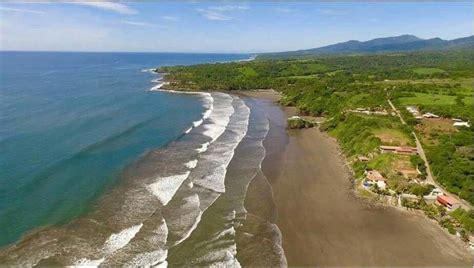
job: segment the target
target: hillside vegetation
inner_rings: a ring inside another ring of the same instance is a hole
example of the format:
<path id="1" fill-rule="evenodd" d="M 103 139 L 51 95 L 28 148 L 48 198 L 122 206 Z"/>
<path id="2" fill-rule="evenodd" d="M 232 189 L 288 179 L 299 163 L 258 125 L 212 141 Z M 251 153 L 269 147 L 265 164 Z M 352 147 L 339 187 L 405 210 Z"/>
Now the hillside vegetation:
<path id="1" fill-rule="evenodd" d="M 294 51 L 271 53 L 267 53 L 260 56 L 267 58 L 293 58 L 323 55 L 361 54 L 380 53 L 386 53 L 418 51 L 428 51 L 462 49 L 474 49 L 474 36 L 467 37 L 450 40 L 444 40 L 440 38 L 422 39 L 412 35 L 403 35 L 399 36 L 378 38 L 363 42 L 354 40 L 349 41 L 326 46 L 317 48 Z"/>
<path id="2" fill-rule="evenodd" d="M 474 134 L 472 124 L 470 128 L 453 128 L 452 117 L 474 123 L 474 91 L 473 87 L 474 61 L 474 50 L 452 50 L 432 52 L 374 55 L 329 56 L 292 59 L 258 59 L 254 61 L 189 66 L 163 67 L 158 70 L 167 73 L 166 80 L 170 82 L 168 88 L 178 90 L 196 90 L 203 91 L 214 90 L 229 91 L 236 90 L 275 89 L 283 94 L 281 104 L 296 106 L 301 114 L 326 117 L 327 121 L 323 124 L 322 129 L 337 137 L 345 153 L 353 163 L 356 174 L 360 176 L 366 168 L 378 168 L 388 178 L 392 188 L 400 192 L 411 191 L 410 180 L 423 180 L 426 173 L 420 159 L 380 154 L 377 146 L 401 140 L 408 145 L 415 144 L 410 131 L 414 131 L 420 136 L 436 179 L 447 189 L 474 204 Z M 421 113 L 430 112 L 442 117 L 438 119 L 417 119 L 405 110 L 408 105 L 417 107 Z M 409 125 L 402 125 L 392 113 L 387 101 L 388 97 L 398 108 Z M 418 169 L 419 173 L 416 177 L 404 176 L 401 171 Z M 354 161 L 359 156 L 367 156 L 370 160 L 365 163 Z M 358 108 L 367 111 L 367 114 L 357 112 Z"/>

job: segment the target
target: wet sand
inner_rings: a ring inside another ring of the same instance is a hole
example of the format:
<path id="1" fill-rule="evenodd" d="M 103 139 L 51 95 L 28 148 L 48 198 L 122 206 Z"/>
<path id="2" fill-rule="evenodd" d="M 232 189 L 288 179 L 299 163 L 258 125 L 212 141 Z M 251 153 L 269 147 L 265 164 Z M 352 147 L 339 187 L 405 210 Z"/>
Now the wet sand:
<path id="1" fill-rule="evenodd" d="M 276 211 L 276 218 L 271 217 L 262 206 L 248 206 L 252 214 L 261 214 L 277 224 L 281 231 L 285 254 L 289 266 L 316 266 L 353 265 L 375 266 L 384 265 L 424 266 L 428 265 L 443 266 L 473 266 L 474 257 L 459 239 L 449 234 L 435 223 L 421 215 L 417 215 L 394 208 L 373 205 L 354 195 L 350 175 L 341 157 L 336 141 L 317 129 L 291 130 L 283 131 L 277 115 L 271 124 L 269 137 L 264 143 L 267 150 L 267 155 L 262 165 L 263 172 L 273 189 L 273 198 Z M 258 198 L 258 181 L 250 185 L 246 204 L 254 203 Z M 250 96 L 268 98 L 269 92 L 253 92 L 245 94 Z M 289 114 L 293 114 L 294 110 L 289 109 Z M 271 100 L 276 100 L 279 96 L 274 96 Z"/>

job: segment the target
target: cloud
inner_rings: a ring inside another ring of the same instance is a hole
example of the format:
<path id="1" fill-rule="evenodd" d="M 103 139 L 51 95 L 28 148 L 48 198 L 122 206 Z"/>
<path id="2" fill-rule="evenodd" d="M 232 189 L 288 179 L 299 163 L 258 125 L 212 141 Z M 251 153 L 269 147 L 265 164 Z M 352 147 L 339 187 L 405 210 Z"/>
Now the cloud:
<path id="1" fill-rule="evenodd" d="M 343 15 L 350 13 L 346 10 L 329 9 L 319 9 L 318 11 L 323 14 L 332 16 Z"/>
<path id="2" fill-rule="evenodd" d="M 75 0 L 77 1 L 69 1 L 68 3 L 72 4 L 88 6 L 108 11 L 116 12 L 117 13 L 131 15 L 138 14 L 138 11 L 133 9 L 126 5 L 121 3 L 113 2 L 82 2 Z"/>
<path id="3" fill-rule="evenodd" d="M 124 20 L 126 21 L 120 21 L 123 23 L 128 25 L 144 27 L 152 27 L 157 25 L 155 25 L 150 23 L 134 21 L 130 21 Z"/>
<path id="4" fill-rule="evenodd" d="M 217 6 L 211 7 L 208 9 L 213 10 L 220 12 L 232 11 L 239 10 L 247 10 L 251 9 L 247 6 L 237 5 L 227 5 L 223 6 Z"/>
<path id="5" fill-rule="evenodd" d="M 180 20 L 180 19 L 179 17 L 171 16 L 163 16 L 160 18 L 164 20 L 176 22 Z"/>
<path id="6" fill-rule="evenodd" d="M 251 9 L 247 6 L 239 5 L 224 5 L 222 6 L 215 6 L 204 9 L 197 9 L 197 12 L 202 16 L 207 19 L 211 20 L 224 21 L 232 20 L 234 18 L 228 14 L 235 11 L 245 11 Z"/>
<path id="7" fill-rule="evenodd" d="M 223 21 L 227 21 L 233 19 L 232 17 L 231 17 L 215 11 L 207 9 L 197 9 L 198 13 L 200 14 L 207 19 L 212 20 Z"/>
<path id="8" fill-rule="evenodd" d="M 3 11 L 7 11 L 23 13 L 38 14 L 46 14 L 46 12 L 42 11 L 26 9 L 11 8 L 5 7 L 0 7 L 0 10 Z"/>

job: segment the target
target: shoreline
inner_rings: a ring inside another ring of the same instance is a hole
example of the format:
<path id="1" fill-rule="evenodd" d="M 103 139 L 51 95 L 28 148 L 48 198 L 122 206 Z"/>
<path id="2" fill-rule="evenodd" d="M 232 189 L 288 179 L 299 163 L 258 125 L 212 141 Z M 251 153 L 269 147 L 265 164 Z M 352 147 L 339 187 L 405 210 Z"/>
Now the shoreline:
<path id="1" fill-rule="evenodd" d="M 283 151 L 280 147 L 280 156 L 265 157 L 261 170 L 271 184 L 275 201 L 277 216 L 276 222 L 282 233 L 284 251 L 290 266 L 295 265 L 471 265 L 473 256 L 461 241 L 421 214 L 378 203 L 373 203 L 357 194 L 354 179 L 336 139 L 315 128 L 295 130 L 286 130 L 289 140 Z M 263 98 L 275 102 L 281 97 L 272 90 L 237 91 L 236 93 L 255 98 Z M 277 105 L 283 110 L 288 118 L 296 113 L 296 109 Z M 267 141 L 265 147 L 272 147 L 279 146 Z"/>

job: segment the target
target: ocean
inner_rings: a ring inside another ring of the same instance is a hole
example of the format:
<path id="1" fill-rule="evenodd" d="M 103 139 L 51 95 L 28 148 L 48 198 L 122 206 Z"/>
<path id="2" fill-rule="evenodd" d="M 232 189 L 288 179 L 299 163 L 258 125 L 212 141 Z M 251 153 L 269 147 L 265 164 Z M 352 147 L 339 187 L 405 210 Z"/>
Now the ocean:
<path id="1" fill-rule="evenodd" d="M 150 68 L 167 65 L 179 65 L 244 60 L 250 55 L 236 54 L 113 53 L 4 52 L 0 52 L 0 247 L 0 262 L 27 265 L 68 265 L 73 264 L 102 265 L 191 265 L 206 265 L 215 264 L 238 265 L 236 229 L 248 220 L 244 203 L 247 187 L 259 171 L 265 154 L 263 143 L 269 128 L 269 121 L 263 108 L 266 104 L 253 99 L 222 93 L 173 93 L 160 91 L 161 75 L 151 72 Z"/>

